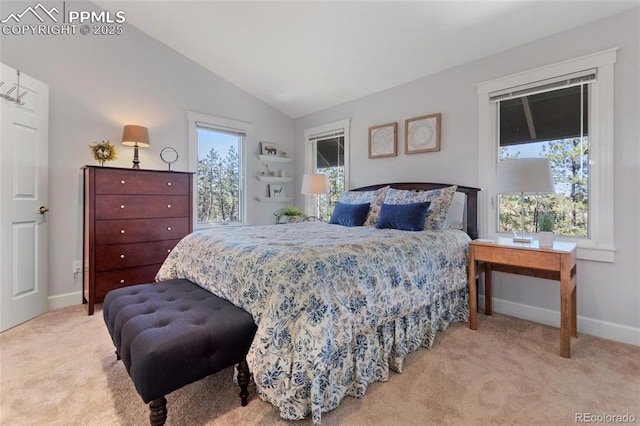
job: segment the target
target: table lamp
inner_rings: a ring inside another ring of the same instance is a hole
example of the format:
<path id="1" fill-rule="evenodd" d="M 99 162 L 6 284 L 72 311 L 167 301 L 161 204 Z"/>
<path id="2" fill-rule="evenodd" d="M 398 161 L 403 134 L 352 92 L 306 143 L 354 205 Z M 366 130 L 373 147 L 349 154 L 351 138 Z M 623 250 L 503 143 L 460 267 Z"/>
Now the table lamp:
<path id="1" fill-rule="evenodd" d="M 328 176 L 324 174 L 304 174 L 303 177 L 301 193 L 307 195 L 313 195 L 315 203 L 314 202 L 315 216 L 318 217 L 319 215 L 319 200 L 318 196 L 321 194 L 325 194 L 329 193 L 329 185 Z"/>
<path id="2" fill-rule="evenodd" d="M 149 147 L 150 145 L 148 131 L 146 127 L 135 125 L 125 125 L 123 131 L 122 144 L 128 146 L 133 146 L 134 150 L 133 169 L 140 169 L 139 163 L 140 163 L 138 155 L 138 147 Z"/>
<path id="3" fill-rule="evenodd" d="M 514 158 L 499 161 L 497 165 L 497 181 L 496 190 L 497 194 L 520 194 L 521 204 L 521 237 L 514 232 L 513 242 L 530 243 L 533 239 L 525 236 L 524 219 L 525 221 L 524 194 L 543 194 L 555 192 L 554 184 L 549 160 L 546 158 Z"/>

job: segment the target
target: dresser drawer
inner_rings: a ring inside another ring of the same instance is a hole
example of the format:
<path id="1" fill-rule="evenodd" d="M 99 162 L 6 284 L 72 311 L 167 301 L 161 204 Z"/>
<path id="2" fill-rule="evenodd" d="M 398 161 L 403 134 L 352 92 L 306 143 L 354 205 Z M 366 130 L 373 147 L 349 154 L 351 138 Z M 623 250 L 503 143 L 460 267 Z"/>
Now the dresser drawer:
<path id="1" fill-rule="evenodd" d="M 105 169 L 95 169 L 95 194 L 165 194 L 182 195 L 190 193 L 189 182 L 189 175 L 181 173 L 149 171 L 137 170 Z"/>
<path id="2" fill-rule="evenodd" d="M 101 271 L 162 263 L 173 248 L 180 241 L 179 239 L 141 243 L 125 244 L 106 245 L 96 246 L 95 267 L 96 271 Z"/>
<path id="3" fill-rule="evenodd" d="M 118 288 L 139 284 L 155 282 L 155 277 L 161 266 L 160 264 L 131 268 L 120 269 L 111 271 L 101 272 L 96 272 L 95 277 L 95 292 L 96 302 L 101 302 L 109 291 Z"/>
<path id="4" fill-rule="evenodd" d="M 96 219 L 117 219 L 140 218 L 181 217 L 185 217 L 189 216 L 189 197 L 180 195 L 97 195 L 95 200 L 96 212 Z"/>
<path id="5" fill-rule="evenodd" d="M 129 219 L 107 220 L 95 220 L 95 245 L 118 244 L 124 244 L 141 242 L 180 239 L 189 233 L 189 218 L 156 218 L 152 219 Z"/>

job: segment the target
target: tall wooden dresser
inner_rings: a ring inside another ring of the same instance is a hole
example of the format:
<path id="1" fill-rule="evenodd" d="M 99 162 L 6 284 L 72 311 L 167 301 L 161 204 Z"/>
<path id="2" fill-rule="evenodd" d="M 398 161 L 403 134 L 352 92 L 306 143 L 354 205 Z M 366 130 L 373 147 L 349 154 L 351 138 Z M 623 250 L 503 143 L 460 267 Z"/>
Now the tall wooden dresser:
<path id="1" fill-rule="evenodd" d="M 165 171 L 137 170 L 108 167 L 84 166 L 84 282 L 83 295 L 90 315 L 94 314 L 94 304 L 102 302 L 107 292 L 113 289 L 137 284 L 153 282 L 156 274 L 168 254 L 180 239 L 193 230 L 193 218 L 192 173 Z"/>

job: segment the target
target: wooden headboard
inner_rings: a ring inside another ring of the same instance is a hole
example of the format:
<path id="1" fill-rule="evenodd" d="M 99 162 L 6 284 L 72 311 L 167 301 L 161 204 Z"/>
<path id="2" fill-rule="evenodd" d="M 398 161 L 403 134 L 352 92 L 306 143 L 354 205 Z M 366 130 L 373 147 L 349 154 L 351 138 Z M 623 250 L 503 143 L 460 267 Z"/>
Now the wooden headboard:
<path id="1" fill-rule="evenodd" d="M 465 193 L 467 197 L 466 208 L 466 233 L 473 239 L 478 238 L 478 220 L 477 215 L 478 197 L 478 193 L 481 189 L 477 188 L 457 185 L 457 192 Z M 423 191 L 444 188 L 454 184 L 428 183 L 418 183 L 420 182 L 404 183 L 392 183 L 378 184 L 352 189 L 352 191 L 369 191 L 378 189 L 382 187 L 389 186 L 394 189 L 405 190 Z"/>

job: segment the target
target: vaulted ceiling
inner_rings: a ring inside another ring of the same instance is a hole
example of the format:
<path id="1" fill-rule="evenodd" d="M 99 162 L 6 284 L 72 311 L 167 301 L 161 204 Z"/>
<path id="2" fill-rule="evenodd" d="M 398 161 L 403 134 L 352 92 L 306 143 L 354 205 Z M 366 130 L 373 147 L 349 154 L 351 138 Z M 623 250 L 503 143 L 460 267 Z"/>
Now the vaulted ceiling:
<path id="1" fill-rule="evenodd" d="M 108 10 L 125 10 L 128 23 L 293 118 L 308 114 L 383 90 L 544 37 L 640 6 L 638 1 L 601 0 L 437 1 L 359 1 L 355 2 L 339 1 L 255 1 L 119 1 L 99 0 L 93 2 Z"/>

